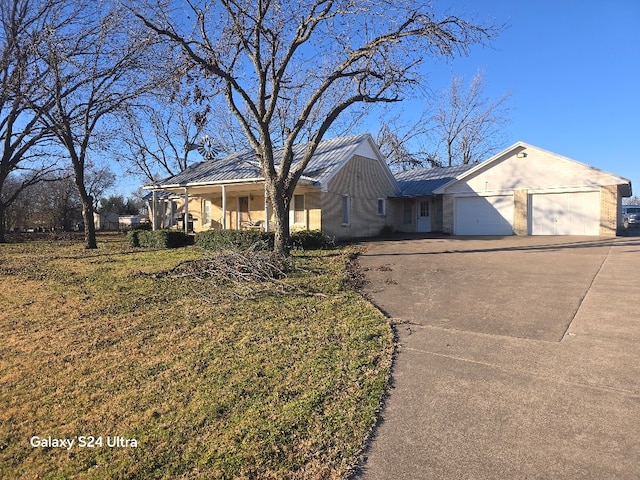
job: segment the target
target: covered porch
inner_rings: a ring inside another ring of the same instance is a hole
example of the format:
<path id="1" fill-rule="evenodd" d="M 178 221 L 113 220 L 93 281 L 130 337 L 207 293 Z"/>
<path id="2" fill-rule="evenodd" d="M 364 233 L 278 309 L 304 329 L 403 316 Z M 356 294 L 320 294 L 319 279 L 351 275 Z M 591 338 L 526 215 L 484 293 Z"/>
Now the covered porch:
<path id="1" fill-rule="evenodd" d="M 273 209 L 265 188 L 264 181 L 247 181 L 204 185 L 172 186 L 152 189 L 149 204 L 150 219 L 153 230 L 164 229 L 182 230 L 189 234 L 210 230 L 258 230 L 267 232 L 273 229 L 274 221 Z M 301 184 L 296 190 L 292 199 L 290 209 L 290 225 L 293 230 L 320 229 L 320 192 L 319 188 Z"/>

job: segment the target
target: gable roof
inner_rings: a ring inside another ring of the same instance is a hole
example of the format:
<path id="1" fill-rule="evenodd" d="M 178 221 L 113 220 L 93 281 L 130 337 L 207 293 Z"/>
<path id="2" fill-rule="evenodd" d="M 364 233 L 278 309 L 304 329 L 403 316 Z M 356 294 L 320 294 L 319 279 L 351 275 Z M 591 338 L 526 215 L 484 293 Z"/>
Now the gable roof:
<path id="1" fill-rule="evenodd" d="M 625 196 L 631 196 L 631 184 L 630 180 L 580 162 L 575 160 L 544 149 L 519 141 L 490 158 L 477 164 L 457 177 L 434 189 L 434 194 L 443 194 L 448 187 L 458 182 L 470 179 L 476 175 L 489 169 L 495 164 L 497 164 L 514 154 L 531 149 L 541 152 L 549 156 L 573 163 L 591 171 L 595 174 L 602 174 L 610 176 L 619 185 L 628 185 L 628 192 L 622 194 Z"/>
<path id="2" fill-rule="evenodd" d="M 439 167 L 414 169 L 396 173 L 395 176 L 401 192 L 397 197 L 411 197 L 428 196 L 433 195 L 434 191 L 438 188 L 453 181 L 462 174 L 475 166 L 475 164 L 468 164 L 449 167 Z"/>
<path id="3" fill-rule="evenodd" d="M 174 176 L 167 178 L 147 187 L 180 187 L 196 185 L 239 183 L 264 181 L 262 170 L 257 160 L 254 150 L 234 153 L 223 158 L 204 161 L 193 165 Z M 361 148 L 366 147 L 374 153 L 378 160 L 383 160 L 370 134 L 361 134 L 352 136 L 322 140 L 304 171 L 301 182 L 316 185 L 326 185 L 330 180 Z M 309 143 L 294 144 L 293 151 L 294 159 L 292 169 L 300 161 Z M 280 158 L 283 152 L 283 147 L 274 148 L 274 159 Z M 396 184 L 393 175 L 389 172 L 390 181 Z"/>

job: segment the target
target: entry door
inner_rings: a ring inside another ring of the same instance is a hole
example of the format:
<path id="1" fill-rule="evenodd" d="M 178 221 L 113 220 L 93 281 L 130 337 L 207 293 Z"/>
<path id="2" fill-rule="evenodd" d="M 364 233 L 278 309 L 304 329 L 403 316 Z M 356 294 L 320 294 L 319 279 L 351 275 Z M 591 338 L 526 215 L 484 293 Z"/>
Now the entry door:
<path id="1" fill-rule="evenodd" d="M 431 223 L 430 200 L 426 199 L 418 200 L 417 205 L 417 232 L 431 232 Z"/>
<path id="2" fill-rule="evenodd" d="M 249 219 L 249 197 L 238 197 L 238 229 L 240 229 L 248 223 Z"/>

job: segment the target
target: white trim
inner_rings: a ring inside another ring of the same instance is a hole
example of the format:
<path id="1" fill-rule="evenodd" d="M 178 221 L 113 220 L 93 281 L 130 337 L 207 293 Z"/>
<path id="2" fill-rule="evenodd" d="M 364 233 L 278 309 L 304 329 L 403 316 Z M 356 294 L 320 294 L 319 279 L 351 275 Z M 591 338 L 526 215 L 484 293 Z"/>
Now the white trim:
<path id="1" fill-rule="evenodd" d="M 188 235 L 189 205 L 189 196 L 188 189 L 186 186 L 184 189 L 184 221 L 183 219 L 184 233 Z"/>
<path id="2" fill-rule="evenodd" d="M 227 220 L 226 216 L 227 212 L 227 204 L 226 187 L 223 183 L 223 185 L 221 185 L 222 205 L 222 230 L 227 230 Z"/>
<path id="3" fill-rule="evenodd" d="M 306 197 L 304 193 L 300 193 L 296 194 L 294 193 L 290 207 L 292 214 L 292 218 L 291 225 L 298 226 L 302 225 L 307 227 L 307 223 L 306 218 L 307 217 L 306 210 Z M 302 222 L 296 222 L 296 200 L 295 202 L 296 197 L 302 197 L 302 214 L 303 218 Z"/>

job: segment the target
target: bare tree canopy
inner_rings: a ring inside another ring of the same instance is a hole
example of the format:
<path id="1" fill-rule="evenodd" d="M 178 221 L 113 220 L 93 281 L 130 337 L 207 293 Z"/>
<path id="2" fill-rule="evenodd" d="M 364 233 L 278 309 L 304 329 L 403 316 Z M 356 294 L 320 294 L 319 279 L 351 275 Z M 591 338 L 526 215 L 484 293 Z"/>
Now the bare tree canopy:
<path id="1" fill-rule="evenodd" d="M 87 183 L 86 172 L 90 159 L 90 153 L 104 149 L 114 133 L 105 120 L 125 110 L 128 104 L 149 89 L 148 71 L 150 63 L 145 57 L 151 45 L 148 35 L 143 35 L 140 28 L 136 28 L 126 10 L 112 2 L 88 2 L 69 0 L 64 3 L 65 15 L 71 19 L 66 27 L 48 31 L 41 49 L 43 60 L 52 73 L 53 81 L 45 87 L 51 89 L 55 97 L 53 107 L 42 111 L 43 124 L 54 133 L 60 144 L 68 154 L 75 171 L 75 179 L 83 206 L 86 248 L 97 248 L 93 212 L 95 202 Z"/>
<path id="2" fill-rule="evenodd" d="M 419 121 L 409 128 L 400 128 L 395 120 L 390 123 L 383 123 L 378 132 L 376 140 L 382 154 L 387 160 L 387 164 L 392 171 L 404 171 L 417 168 L 440 166 L 440 162 L 436 151 L 430 148 L 428 136 L 428 126 Z"/>
<path id="3" fill-rule="evenodd" d="M 510 96 L 509 91 L 496 100 L 487 97 L 483 73 L 478 72 L 466 88 L 463 77 L 453 77 L 448 90 L 444 90 L 426 102 L 425 110 L 418 121 L 407 127 L 398 126 L 397 122 L 383 123 L 378 133 L 378 142 L 382 153 L 387 157 L 390 168 L 404 170 L 421 167 L 432 167 L 474 163 L 485 159 L 505 146 L 505 128 L 510 121 L 508 103 Z"/>
<path id="4" fill-rule="evenodd" d="M 162 38 L 178 46 L 189 63 L 224 95 L 228 109 L 240 124 L 261 165 L 266 181 L 266 187 L 276 219 L 276 251 L 286 254 L 289 234 L 288 210 L 294 188 L 322 138 L 340 116 L 353 105 L 398 102 L 409 89 L 419 84 L 418 68 L 431 56 L 451 56 L 468 53 L 470 46 L 489 40 L 497 31 L 494 27 L 477 25 L 456 16 L 436 17 L 435 13 L 421 2 L 403 1 L 301 0 L 234 0 L 208 1 L 192 1 L 185 6 L 163 1 L 134 3 L 131 9 L 142 22 Z M 309 142 L 302 160 L 293 165 L 293 145 L 304 141 Z M 284 146 L 280 158 L 273 158 L 275 146 Z"/>
<path id="5" fill-rule="evenodd" d="M 430 134 L 437 142 L 439 154 L 442 164 L 450 166 L 457 164 L 467 164 L 482 161 L 505 146 L 505 126 L 510 122 L 508 103 L 510 92 L 505 93 L 498 100 L 492 100 L 486 93 L 484 75 L 479 71 L 471 80 L 466 90 L 463 77 L 453 77 L 448 91 L 444 92 L 433 106 L 434 112 L 429 122 L 431 126 Z"/>
<path id="6" fill-rule="evenodd" d="M 152 93 L 146 96 L 146 104 L 133 106 L 122 117 L 123 129 L 129 133 L 122 137 L 116 149 L 115 156 L 126 163 L 130 173 L 142 177 L 148 182 L 153 182 L 176 174 L 185 169 L 193 162 L 214 156 L 227 154 L 247 148 L 247 143 L 238 126 L 229 115 L 215 115 L 217 98 L 205 95 L 199 87 L 191 81 L 180 81 L 175 78 L 172 82 L 157 84 Z M 182 66 L 173 62 L 165 67 L 169 69 L 166 76 L 173 76 Z"/>
<path id="7" fill-rule="evenodd" d="M 42 37 L 42 33 L 58 26 L 54 13 L 56 4 L 54 0 L 44 1 L 13 0 L 0 2 L 0 222 L 1 227 L 5 223 L 3 218 L 7 207 L 17 198 L 21 191 L 56 172 L 55 154 L 50 151 L 45 153 L 40 147 L 50 139 L 51 132 L 39 123 L 41 112 L 45 109 L 51 107 L 51 92 L 41 87 L 51 73 L 39 61 L 37 49 Z M 5 191 L 5 184 L 13 174 L 11 188 Z M 4 241 L 4 231 L 0 226 L 0 243 Z"/>

